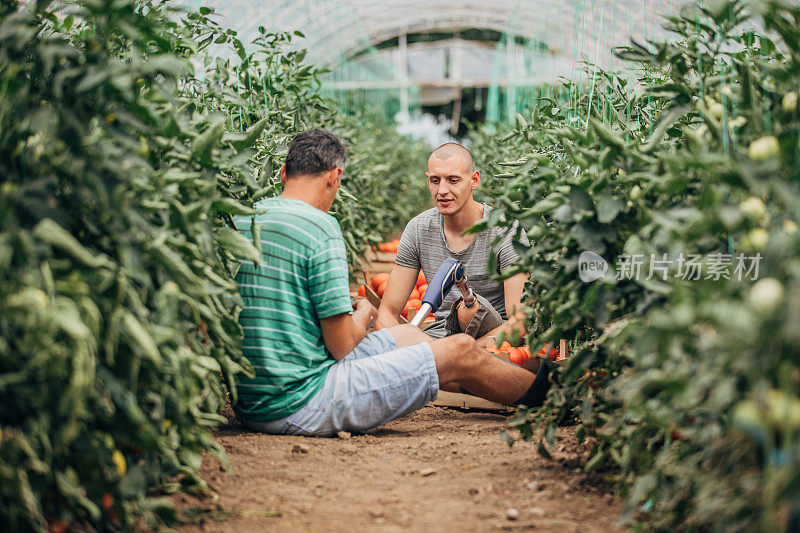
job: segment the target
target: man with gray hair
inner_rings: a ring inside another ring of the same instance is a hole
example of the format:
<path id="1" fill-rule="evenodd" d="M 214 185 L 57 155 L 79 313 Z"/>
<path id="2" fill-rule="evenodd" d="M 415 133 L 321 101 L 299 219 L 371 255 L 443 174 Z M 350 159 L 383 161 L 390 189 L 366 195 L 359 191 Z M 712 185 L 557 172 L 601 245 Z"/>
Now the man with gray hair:
<path id="1" fill-rule="evenodd" d="M 481 346 L 487 346 L 502 330 L 510 340 L 514 335 L 519 341 L 524 334 L 523 319 L 519 307 L 527 274 L 518 274 L 500 283 L 491 279 L 493 275 L 499 274 L 519 259 L 513 248 L 510 232 L 497 247 L 498 258 L 496 271 L 488 272 L 488 260 L 492 241 L 503 233 L 501 229 L 491 228 L 472 234 L 465 234 L 466 230 L 482 219 L 487 218 L 492 208 L 473 199 L 473 191 L 477 189 L 481 175 L 474 167 L 472 156 L 467 149 L 456 143 L 446 143 L 435 150 L 429 158 L 426 178 L 435 207 L 423 212 L 408 223 L 401 237 L 393 269 L 390 275 L 378 313 L 377 323 L 381 328 L 398 324 L 398 317 L 410 295 L 421 269 L 427 279 L 431 279 L 446 258 L 451 257 L 461 261 L 471 287 L 478 297 L 477 305 L 465 309 L 465 302 L 452 290 L 435 315 L 437 320 L 426 329 L 426 333 L 438 338 L 462 332 L 477 338 Z M 523 242 L 527 242 L 523 232 Z"/>
<path id="2" fill-rule="evenodd" d="M 366 334 L 378 312 L 366 299 L 351 304 L 344 240 L 338 222 L 327 213 L 334 201 L 342 176 L 345 153 L 339 139 L 326 131 L 315 129 L 300 134 L 291 142 L 285 164 L 281 168 L 282 195 L 255 204 L 265 213 L 256 215 L 263 261 L 258 264 L 244 260 L 237 277 L 244 304 L 239 318 L 244 334 L 243 352 L 255 368 L 255 377 L 238 377 L 237 415 L 249 429 L 270 433 L 329 437 L 342 430 L 362 432 L 409 413 L 435 399 L 440 389 L 454 391 L 464 389 L 489 400 L 508 404 L 541 405 L 549 385 L 547 368 L 536 374 L 492 356 L 467 335 L 456 335 L 436 341 L 412 325 L 399 325 Z M 236 217 L 237 228 L 251 239 L 252 218 Z"/>

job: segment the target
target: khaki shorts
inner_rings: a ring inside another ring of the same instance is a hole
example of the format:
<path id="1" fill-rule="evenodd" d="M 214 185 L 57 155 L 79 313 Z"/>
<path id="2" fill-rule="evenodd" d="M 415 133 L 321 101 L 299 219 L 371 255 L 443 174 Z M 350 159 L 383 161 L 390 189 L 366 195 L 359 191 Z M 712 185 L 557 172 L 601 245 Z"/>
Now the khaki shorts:
<path id="1" fill-rule="evenodd" d="M 477 339 L 485 335 L 489 332 L 502 324 L 503 320 L 501 316 L 486 299 L 479 295 L 476 295 L 480 304 L 479 308 L 470 322 L 466 330 L 462 332 L 459 325 L 457 312 L 457 308 L 462 300 L 461 297 L 456 300 L 451 307 L 450 313 L 446 318 L 435 321 L 422 330 L 433 338 L 440 338 L 459 333 L 465 333 Z"/>

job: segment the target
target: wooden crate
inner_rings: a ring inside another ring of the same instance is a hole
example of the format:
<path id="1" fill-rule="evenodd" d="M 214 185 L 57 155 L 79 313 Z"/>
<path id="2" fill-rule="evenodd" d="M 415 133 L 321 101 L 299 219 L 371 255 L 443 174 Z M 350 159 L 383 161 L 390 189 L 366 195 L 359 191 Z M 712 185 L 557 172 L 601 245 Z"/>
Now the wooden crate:
<path id="1" fill-rule="evenodd" d="M 476 409 L 507 412 L 515 409 L 511 406 L 508 406 L 483 399 L 479 397 L 466 394 L 443 391 L 440 390 L 436 399 L 430 405 L 467 409 Z"/>

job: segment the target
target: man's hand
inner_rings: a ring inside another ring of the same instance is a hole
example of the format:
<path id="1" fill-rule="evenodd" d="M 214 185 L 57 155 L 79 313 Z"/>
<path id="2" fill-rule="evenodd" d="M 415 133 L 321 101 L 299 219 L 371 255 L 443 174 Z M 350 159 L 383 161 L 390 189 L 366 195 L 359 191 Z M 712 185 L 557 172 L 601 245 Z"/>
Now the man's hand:
<path id="1" fill-rule="evenodd" d="M 365 332 L 373 325 L 378 313 L 377 309 L 366 299 L 359 299 L 354 305 L 353 321 L 365 330 Z"/>
<path id="2" fill-rule="evenodd" d="M 364 298 L 358 301 L 352 315 L 345 313 L 326 318 L 320 320 L 324 344 L 335 360 L 341 359 L 353 350 L 363 339 L 370 324 L 377 314 L 376 309 Z"/>
<path id="3" fill-rule="evenodd" d="M 378 316 L 375 325 L 376 330 L 391 327 L 399 324 L 398 318 L 415 286 L 419 271 L 418 269 L 395 265 L 390 275 L 378 312 Z"/>

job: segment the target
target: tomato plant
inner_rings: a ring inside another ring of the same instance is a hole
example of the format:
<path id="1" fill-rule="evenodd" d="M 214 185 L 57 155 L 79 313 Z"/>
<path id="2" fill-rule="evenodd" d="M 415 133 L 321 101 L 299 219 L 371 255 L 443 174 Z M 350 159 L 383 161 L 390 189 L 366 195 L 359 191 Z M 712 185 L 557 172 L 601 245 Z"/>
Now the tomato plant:
<path id="1" fill-rule="evenodd" d="M 351 146 L 343 189 L 334 207 L 353 257 L 398 228 L 428 197 L 424 182 L 406 179 L 409 163 L 424 169 L 424 149 L 368 117 L 341 116 L 316 93 L 316 68 L 303 64 L 304 52 L 286 50 L 291 34 L 262 32 L 252 47 L 215 22 L 212 9 L 176 14 L 160 3 L 130 0 L 58 3 L 59 16 L 45 3 L 0 2 L 0 401 L 0 522 L 15 530 L 120 529 L 175 520 L 175 510 L 159 494 L 180 489 L 200 494 L 210 491 L 198 472 L 204 451 L 227 461 L 208 430 L 225 420 L 220 414 L 225 402 L 236 398 L 234 375 L 252 371 L 240 349 L 241 331 L 236 318 L 241 302 L 233 276 L 240 259 L 260 260 L 257 247 L 233 229 L 231 216 L 252 214 L 255 200 L 280 192 L 277 175 L 289 138 L 306 127 L 323 126 L 338 132 Z"/>
<path id="2" fill-rule="evenodd" d="M 532 274 L 525 293 L 532 349 L 560 338 L 576 339 L 578 347 L 563 371 L 563 386 L 552 388 L 548 403 L 540 410 L 522 412 L 512 420 L 523 438 L 532 438 L 542 429 L 542 453 L 551 446 L 557 423 L 577 423 L 579 437 L 592 436 L 596 445 L 586 470 L 612 466 L 626 500 L 625 520 L 648 520 L 648 526 L 666 530 L 683 527 L 714 530 L 791 529 L 800 511 L 796 504 L 800 458 L 794 414 L 800 403 L 800 368 L 796 356 L 796 334 L 790 324 L 798 298 L 796 222 L 800 213 L 797 96 L 800 9 L 793 3 L 720 1 L 702 5 L 689 4 L 665 24 L 677 37 L 669 42 L 630 45 L 617 51 L 619 56 L 638 64 L 639 80 L 589 67 L 594 90 L 569 103 L 545 99 L 498 139 L 478 129 L 473 138 L 485 146 L 474 151 L 501 154 L 499 159 L 486 162 L 494 174 L 486 181 L 488 197 L 498 206 L 496 218 L 482 224 L 509 227 L 518 219 L 531 244 L 515 243 L 522 260 L 513 271 Z M 583 252 L 591 252 L 607 261 L 608 271 L 592 281 L 582 281 L 579 271 Z M 759 275 L 733 276 L 737 258 L 759 256 Z M 704 273 L 698 278 L 681 276 L 679 257 L 697 256 Z M 624 276 L 620 257 L 642 256 L 642 276 Z M 716 258 L 731 257 L 731 275 L 712 275 Z M 766 33 L 758 35 L 747 22 L 753 16 Z M 664 257 L 672 266 L 657 270 Z M 784 43 L 777 48 L 768 35 Z"/>

